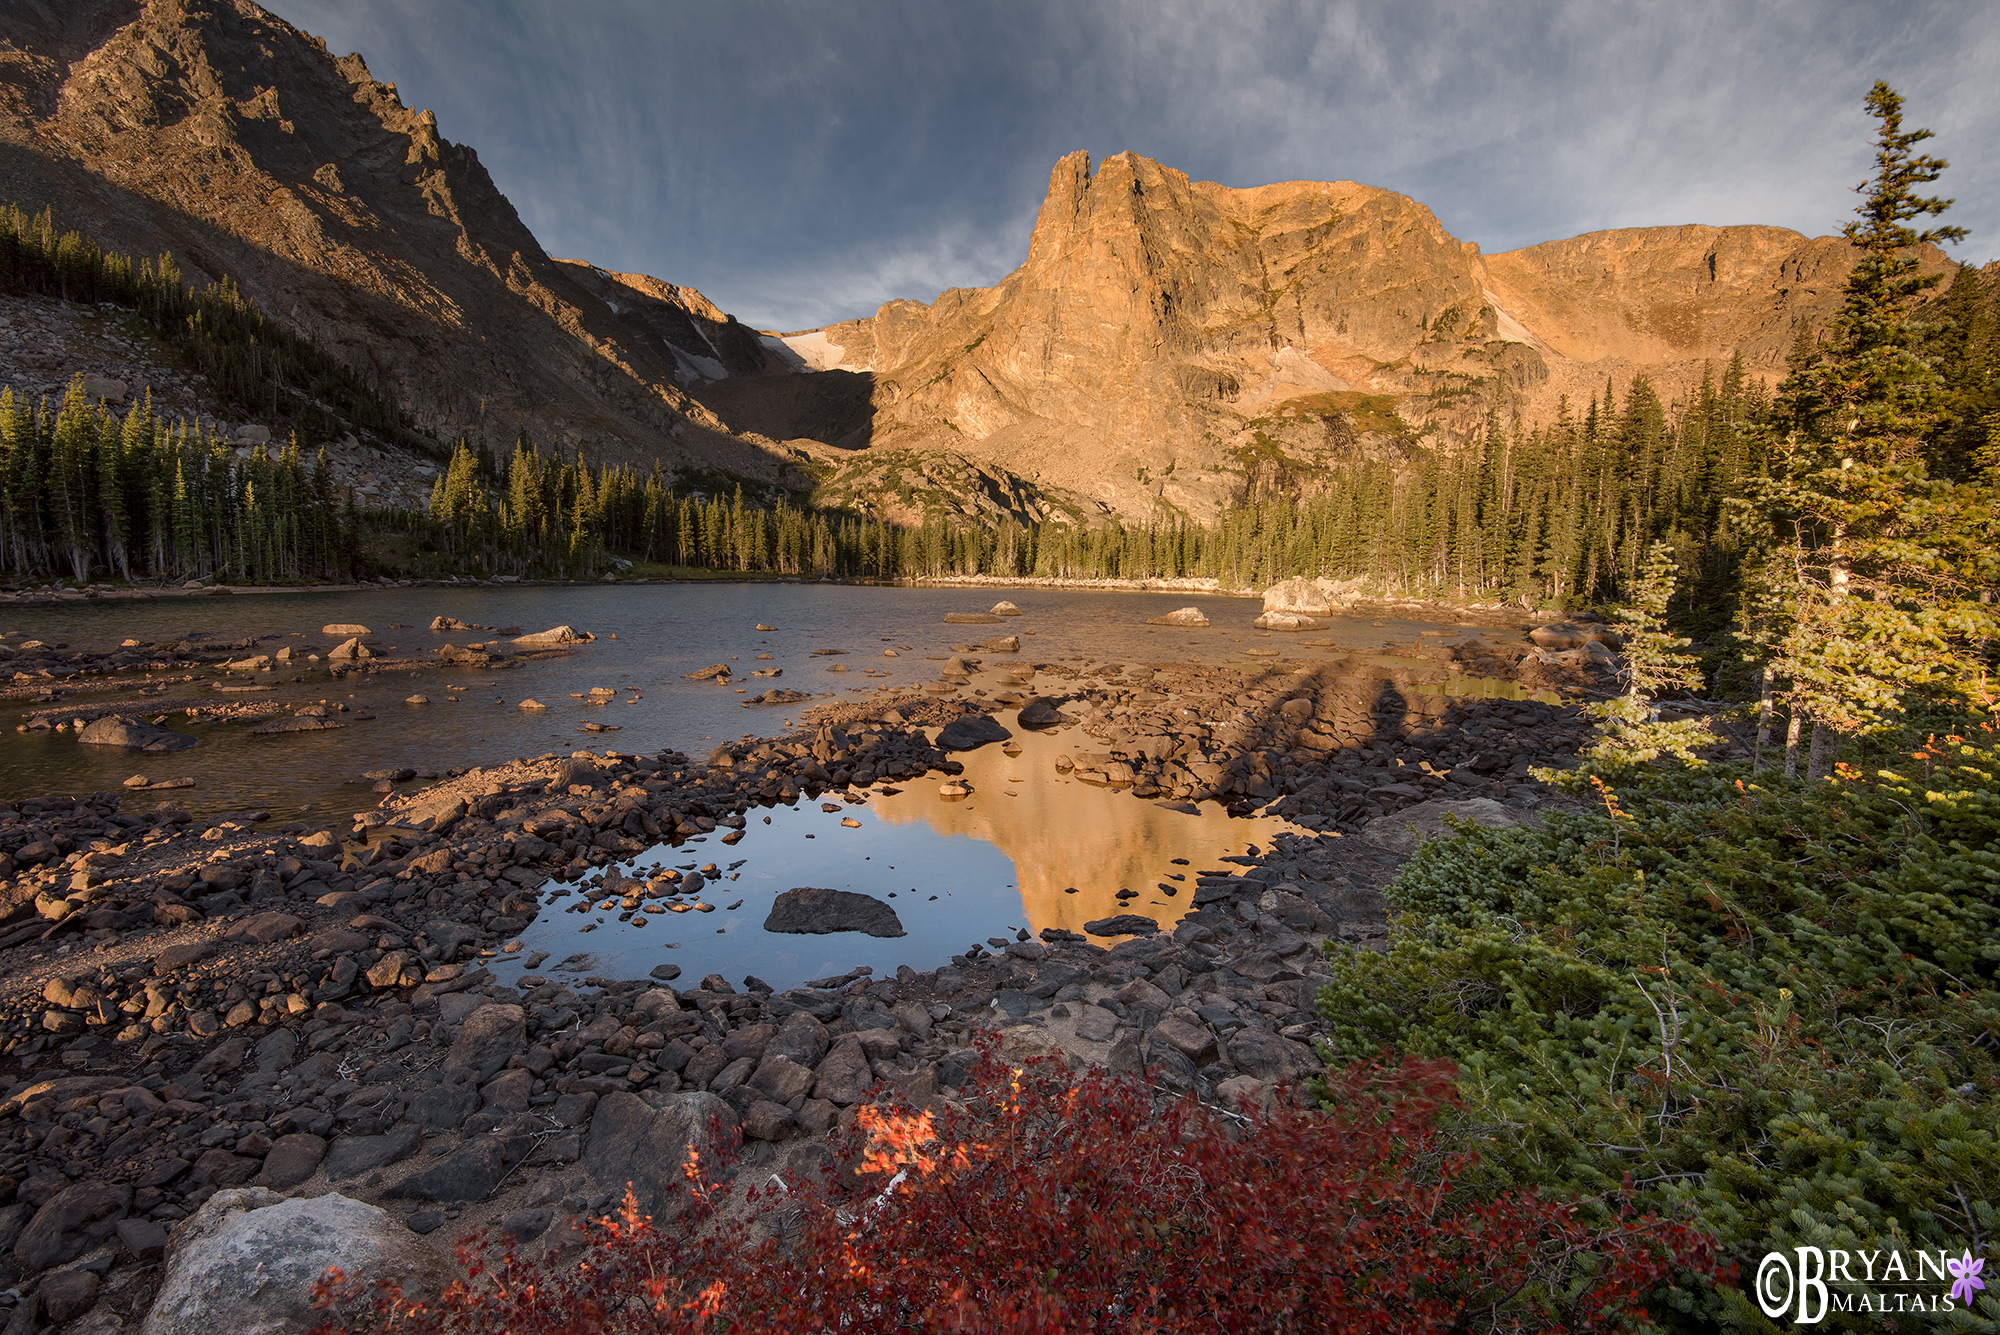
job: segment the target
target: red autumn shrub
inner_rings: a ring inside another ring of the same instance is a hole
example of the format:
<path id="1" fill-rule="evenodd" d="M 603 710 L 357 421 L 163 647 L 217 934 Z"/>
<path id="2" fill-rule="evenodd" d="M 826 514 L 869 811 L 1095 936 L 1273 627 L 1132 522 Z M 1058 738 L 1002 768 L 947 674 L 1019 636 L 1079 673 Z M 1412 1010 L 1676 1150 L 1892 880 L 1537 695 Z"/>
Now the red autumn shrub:
<path id="1" fill-rule="evenodd" d="M 628 1202 L 622 1217 L 596 1221 L 582 1246 L 529 1261 L 512 1252 L 461 1251 L 470 1278 L 429 1303 L 333 1282 L 323 1297 L 345 1335 L 548 1335 L 935 1331 L 1019 1335 L 1085 1332 L 1615 1330 L 1644 1323 L 1640 1297 L 1669 1283 L 1718 1277 L 1718 1258 L 1709 1238 L 1679 1223 L 1632 1215 L 1610 1228 L 1582 1226 L 1571 1206 L 1530 1192 L 1478 1193 L 1460 1185 L 1469 1158 L 1444 1144 L 1434 1117 L 1449 1097 L 1450 1069 L 1439 1064 L 1363 1065 L 1327 1077 L 1339 1097 L 1333 1112 L 1281 1109 L 1245 1120 L 1186 1099 L 1158 1110 L 1144 1082 L 1071 1072 L 1051 1059 L 1013 1070 L 988 1058 L 972 1080 L 966 1105 L 933 1115 L 885 1106 L 864 1110 L 845 1146 L 847 1171 L 791 1198 L 774 1188 L 754 1193 L 749 1216 L 717 1209 L 721 1189 L 704 1163 L 688 1165 L 689 1212 L 657 1229 Z"/>

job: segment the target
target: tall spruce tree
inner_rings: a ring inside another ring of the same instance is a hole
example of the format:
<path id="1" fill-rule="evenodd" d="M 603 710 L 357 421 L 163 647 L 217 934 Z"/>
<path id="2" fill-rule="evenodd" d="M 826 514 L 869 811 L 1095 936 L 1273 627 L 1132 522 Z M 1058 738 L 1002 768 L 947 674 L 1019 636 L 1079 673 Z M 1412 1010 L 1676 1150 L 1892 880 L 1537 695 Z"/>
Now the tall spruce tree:
<path id="1" fill-rule="evenodd" d="M 1769 471 L 1747 489 L 1747 498 L 1778 559 L 1764 566 L 1770 586 L 1755 594 L 1763 614 L 1756 633 L 1795 720 L 1814 724 L 1809 777 L 1822 778 L 1830 766 L 1833 736 L 1893 725 L 1916 694 L 1963 701 L 1979 687 L 1979 641 L 1991 616 L 1949 556 L 1961 507 L 1948 479 L 1934 478 L 1927 467 L 1928 445 L 1943 420 L 1944 380 L 1920 351 L 1924 330 L 1915 317 L 1916 298 L 1939 282 L 1941 274 L 1923 272 L 1919 246 L 1962 238 L 1964 229 L 1942 226 L 1919 230 L 1911 221 L 1944 212 L 1951 200 L 1917 193 L 1944 171 L 1945 161 L 1915 151 L 1931 132 L 1902 129 L 1903 98 L 1879 81 L 1865 99 L 1878 124 L 1874 176 L 1858 188 L 1866 198 L 1843 232 L 1860 253 L 1845 285 L 1844 307 L 1821 343 L 1795 348 L 1792 373 L 1780 388 L 1780 435 L 1771 442 Z"/>

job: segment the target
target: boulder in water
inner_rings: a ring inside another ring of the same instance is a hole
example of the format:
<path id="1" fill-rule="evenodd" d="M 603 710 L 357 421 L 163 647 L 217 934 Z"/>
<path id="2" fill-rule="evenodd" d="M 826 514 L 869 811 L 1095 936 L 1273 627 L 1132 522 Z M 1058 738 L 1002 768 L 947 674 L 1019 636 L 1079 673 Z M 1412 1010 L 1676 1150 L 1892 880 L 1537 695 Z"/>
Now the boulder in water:
<path id="1" fill-rule="evenodd" d="M 1150 935 L 1159 932 L 1159 922 L 1149 917 L 1128 913 L 1086 922 L 1083 929 L 1088 933 L 1099 936 L 1138 935 Z"/>
<path id="2" fill-rule="evenodd" d="M 1061 713 L 1056 701 L 1048 697 L 1037 696 L 1027 701 L 1019 710 L 1018 721 L 1023 727 L 1033 728 L 1050 727 L 1073 720 Z"/>
<path id="3" fill-rule="evenodd" d="M 1002 600 L 994 605 L 990 610 L 990 615 L 1000 617 L 1023 616 L 1022 610 L 1010 601 Z"/>
<path id="4" fill-rule="evenodd" d="M 969 751 L 989 743 L 1007 740 L 1012 735 L 996 718 L 986 714 L 967 714 L 945 725 L 938 734 L 936 742 L 940 748 L 949 751 Z"/>
<path id="5" fill-rule="evenodd" d="M 719 678 L 728 678 L 731 674 L 731 669 L 727 663 L 717 663 L 691 673 L 684 674 L 684 679 L 701 681 Z"/>
<path id="6" fill-rule="evenodd" d="M 1324 629 L 1326 623 L 1304 614 L 1284 611 L 1267 611 L 1254 620 L 1253 625 L 1258 629 L 1278 631 L 1302 631 Z"/>
<path id="7" fill-rule="evenodd" d="M 1018 636 L 1006 636 L 981 643 L 976 647 L 985 652 L 1007 653 L 1020 652 L 1020 640 Z"/>
<path id="8" fill-rule="evenodd" d="M 98 719 L 86 726 L 78 735 L 78 741 L 88 745 L 120 747 L 151 752 L 164 752 L 188 749 L 197 745 L 196 739 L 141 720 L 121 715 L 113 715 Z"/>
<path id="9" fill-rule="evenodd" d="M 321 634 L 333 637 L 351 638 L 372 635 L 371 629 L 363 625 L 347 623 L 333 623 L 325 625 L 321 628 Z"/>
<path id="10" fill-rule="evenodd" d="M 827 888 L 802 887 L 789 890 L 777 896 L 764 924 L 765 931 L 801 934 L 827 934 L 858 930 L 874 937 L 891 938 L 905 936 L 906 932 L 893 908 L 885 902 L 864 894 Z"/>
<path id="11" fill-rule="evenodd" d="M 560 625 L 545 631 L 516 637 L 512 643 L 523 648 L 550 648 L 585 642 L 594 641 L 595 637 L 593 633 L 580 631 L 568 625 Z"/>
<path id="12" fill-rule="evenodd" d="M 1566 623 L 1537 626 L 1529 632 L 1530 641 L 1539 648 L 1555 650 L 1583 649 L 1592 644 L 1599 644 L 1612 651 L 1622 648 L 1622 641 L 1615 631 L 1603 626 Z"/>
<path id="13" fill-rule="evenodd" d="M 1211 623 L 1199 608 L 1190 606 L 1176 610 L 1159 617 L 1149 618 L 1146 624 L 1196 628 L 1207 628 Z"/>

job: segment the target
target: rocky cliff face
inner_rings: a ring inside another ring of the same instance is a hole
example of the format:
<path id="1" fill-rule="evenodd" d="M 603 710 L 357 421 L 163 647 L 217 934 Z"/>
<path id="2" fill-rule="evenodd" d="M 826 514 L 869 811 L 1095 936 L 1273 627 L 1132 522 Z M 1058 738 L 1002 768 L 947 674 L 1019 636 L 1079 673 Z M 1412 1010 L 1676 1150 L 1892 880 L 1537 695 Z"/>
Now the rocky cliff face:
<path id="1" fill-rule="evenodd" d="M 0 9 L 0 198 L 55 212 L 112 249 L 172 253 L 195 275 L 235 277 L 265 308 L 392 387 L 428 432 L 508 442 L 518 429 L 608 458 L 784 485 L 902 521 L 937 512 L 1039 519 L 1109 512 L 1142 517 L 1164 504 L 1205 519 L 1248 492 L 1298 484 L 1342 461 L 1452 447 L 1495 412 L 1533 422 L 1643 370 L 1671 394 L 1740 349 L 1754 374 L 1775 377 L 1800 322 L 1830 315 L 1851 258 L 1843 242 L 1761 227 L 1675 227 L 1599 233 L 1491 257 L 1455 238 L 1417 201 L 1349 181 L 1225 189 L 1128 153 L 1093 166 L 1080 152 L 1057 163 L 1022 266 L 994 287 L 948 291 L 929 305 L 893 301 L 871 317 L 780 339 L 744 328 L 690 288 L 547 256 L 477 160 L 365 69 L 246 0 L 16 0 Z"/>
<path id="2" fill-rule="evenodd" d="M 994 288 L 947 291 L 930 305 L 892 302 L 872 317 L 785 338 L 802 366 L 870 378 L 868 446 L 953 453 L 1021 474 L 1031 486 L 1077 492 L 1126 515 L 1144 515 L 1163 502 L 1206 518 L 1272 470 L 1297 476 L 1366 453 L 1395 454 L 1456 443 L 1495 410 L 1532 422 L 1552 417 L 1563 394 L 1578 404 L 1606 383 L 1645 371 L 1670 395 L 1740 350 L 1754 375 L 1777 376 L 1800 321 L 1828 317 L 1852 258 L 1844 242 L 1764 227 L 1676 227 L 1607 232 L 1489 257 L 1451 236 L 1424 206 L 1392 192 L 1351 183 L 1294 182 L 1241 190 L 1198 181 L 1134 154 L 1118 154 L 1093 171 L 1080 152 L 1056 164 L 1025 263 Z"/>
<path id="3" fill-rule="evenodd" d="M 758 343 L 692 292 L 550 260 L 468 147 L 441 138 L 433 114 L 404 107 L 394 88 L 372 79 L 359 56 L 335 57 L 319 42 L 246 0 L 23 0 L 0 8 L 0 196 L 31 210 L 46 206 L 108 247 L 144 254 L 172 251 L 193 276 L 233 276 L 263 306 L 393 387 L 421 425 L 444 439 L 463 431 L 504 444 L 520 428 L 602 455 L 802 484 L 795 454 L 734 436 L 683 391 L 693 356 L 757 365 Z"/>

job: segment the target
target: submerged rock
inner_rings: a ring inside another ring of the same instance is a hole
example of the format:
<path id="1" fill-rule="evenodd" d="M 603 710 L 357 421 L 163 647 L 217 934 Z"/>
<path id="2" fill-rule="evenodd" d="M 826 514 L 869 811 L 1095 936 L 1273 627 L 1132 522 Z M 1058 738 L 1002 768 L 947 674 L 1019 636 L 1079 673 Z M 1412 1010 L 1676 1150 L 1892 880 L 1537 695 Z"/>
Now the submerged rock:
<path id="1" fill-rule="evenodd" d="M 885 902 L 864 894 L 817 887 L 799 887 L 778 895 L 764 924 L 765 931 L 799 934 L 828 934 L 847 931 L 859 931 L 875 937 L 902 937 L 906 932 L 895 910 Z"/>
<path id="2" fill-rule="evenodd" d="M 977 613 L 962 613 L 955 612 L 946 614 L 943 619 L 946 624 L 998 624 L 1003 618 L 991 614 Z"/>
<path id="3" fill-rule="evenodd" d="M 330 718 L 310 715 L 303 715 L 290 718 L 276 720 L 257 726 L 250 731 L 252 736 L 263 736 L 340 729 L 347 725 Z"/>

